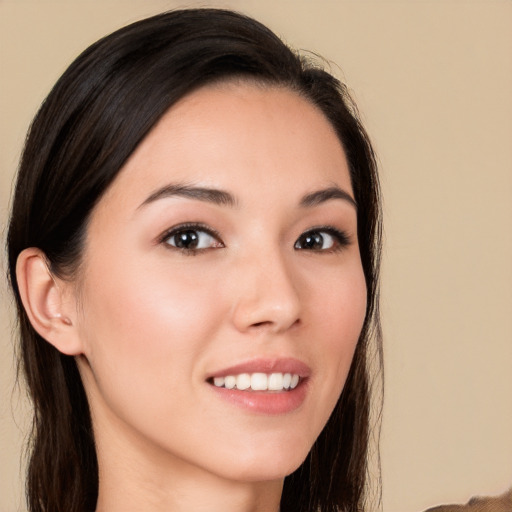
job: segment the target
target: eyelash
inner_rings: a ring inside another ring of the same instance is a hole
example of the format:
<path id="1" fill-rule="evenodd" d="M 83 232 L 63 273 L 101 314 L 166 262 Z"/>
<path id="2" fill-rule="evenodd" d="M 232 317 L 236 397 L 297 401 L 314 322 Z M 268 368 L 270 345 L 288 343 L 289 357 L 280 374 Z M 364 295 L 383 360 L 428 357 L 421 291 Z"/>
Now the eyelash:
<path id="1" fill-rule="evenodd" d="M 186 255 L 197 255 L 209 249 L 216 249 L 225 247 L 218 232 L 210 227 L 200 223 L 185 223 L 174 227 L 166 231 L 159 239 L 159 243 L 163 244 L 168 248 L 172 250 L 176 250 Z M 192 249 L 174 246 L 168 243 L 168 240 L 172 237 L 182 232 L 186 232 L 187 231 L 204 232 L 222 244 L 217 247 L 203 248 L 195 249 L 197 248 Z"/>
<path id="2" fill-rule="evenodd" d="M 185 223 L 176 226 L 168 230 L 159 237 L 158 243 L 163 244 L 168 248 L 172 250 L 176 250 L 186 255 L 197 255 L 207 250 L 214 249 L 224 248 L 225 246 L 218 232 L 205 224 L 199 223 Z M 326 254 L 339 252 L 348 246 L 351 242 L 349 235 L 344 231 L 338 229 L 332 226 L 319 226 L 307 230 L 300 235 L 294 245 L 294 249 Z M 205 233 L 216 240 L 220 245 L 215 247 L 197 248 L 190 249 L 185 247 L 178 247 L 168 243 L 169 239 L 181 233 L 187 231 Z M 323 233 L 332 236 L 334 244 L 332 248 L 316 250 L 296 247 L 300 240 L 309 235 L 321 234 Z"/>
<path id="3" fill-rule="evenodd" d="M 295 250 L 301 250 L 297 246 L 300 239 L 309 235 L 320 234 L 324 233 L 332 237 L 334 244 L 332 248 L 317 250 L 310 249 L 311 252 L 314 252 L 326 254 L 335 253 L 340 251 L 350 245 L 351 241 L 349 235 L 344 231 L 338 229 L 332 226 L 317 226 L 309 229 L 300 235 L 294 245 Z"/>

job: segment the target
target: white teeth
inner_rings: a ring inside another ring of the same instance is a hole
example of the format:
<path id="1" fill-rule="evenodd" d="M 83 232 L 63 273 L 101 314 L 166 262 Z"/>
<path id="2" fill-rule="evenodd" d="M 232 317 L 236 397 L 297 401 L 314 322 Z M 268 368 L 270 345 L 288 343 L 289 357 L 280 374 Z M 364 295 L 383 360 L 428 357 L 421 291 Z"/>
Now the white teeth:
<path id="1" fill-rule="evenodd" d="M 223 387 L 224 385 L 225 380 L 224 377 L 215 377 L 213 380 L 215 386 L 218 387 Z"/>
<path id="2" fill-rule="evenodd" d="M 224 380 L 225 380 L 224 385 L 227 389 L 233 389 L 236 385 L 236 377 L 232 376 L 226 376 Z"/>
<path id="3" fill-rule="evenodd" d="M 268 389 L 271 390 L 282 390 L 283 388 L 283 374 L 279 373 L 274 373 L 269 376 L 268 381 Z"/>
<path id="4" fill-rule="evenodd" d="M 242 390 L 248 389 L 251 385 L 251 377 L 249 374 L 245 373 L 246 374 L 241 374 L 236 377 L 236 385 L 237 389 Z"/>
<path id="5" fill-rule="evenodd" d="M 299 375 L 287 373 L 274 373 L 270 374 L 260 373 L 254 373 L 252 374 L 245 373 L 237 375 L 230 375 L 223 377 L 213 377 L 213 384 L 217 387 L 223 387 L 229 389 L 260 391 L 277 391 L 290 390 L 296 388 L 300 380 Z"/>
<path id="6" fill-rule="evenodd" d="M 263 391 L 268 389 L 268 379 L 266 374 L 262 373 L 255 373 L 251 375 L 251 389 L 257 391 Z"/>

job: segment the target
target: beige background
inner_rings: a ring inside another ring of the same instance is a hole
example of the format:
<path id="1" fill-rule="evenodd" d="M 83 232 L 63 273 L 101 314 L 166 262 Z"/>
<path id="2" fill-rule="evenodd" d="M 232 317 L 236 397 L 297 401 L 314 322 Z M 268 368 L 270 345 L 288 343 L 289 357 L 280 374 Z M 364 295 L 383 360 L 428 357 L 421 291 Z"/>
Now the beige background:
<path id="1" fill-rule="evenodd" d="M 79 52 L 102 35 L 138 18 L 178 6 L 210 5 L 236 7 L 264 21 L 295 47 L 312 49 L 340 65 L 343 71 L 336 71 L 352 88 L 380 158 L 385 204 L 386 239 L 382 295 L 385 342 L 386 393 L 382 437 L 383 503 L 384 512 L 415 512 L 443 501 L 464 502 L 473 494 L 499 493 L 512 483 L 512 1 L 479 0 L 397 1 L 256 0 L 213 2 L 146 0 L 103 1 L 81 0 L 0 0 L 0 229 L 4 238 L 11 183 L 26 129 L 35 110 L 58 76 Z M 26 405 L 13 390 L 14 370 L 8 296 L 3 283 L 0 288 L 0 512 L 23 511 L 20 460 Z"/>

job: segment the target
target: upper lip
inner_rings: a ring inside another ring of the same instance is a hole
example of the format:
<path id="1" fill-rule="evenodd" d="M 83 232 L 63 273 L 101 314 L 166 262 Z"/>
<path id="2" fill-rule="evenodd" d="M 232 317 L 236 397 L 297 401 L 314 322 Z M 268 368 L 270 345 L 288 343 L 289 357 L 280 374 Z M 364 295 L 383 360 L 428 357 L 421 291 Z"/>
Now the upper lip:
<path id="1" fill-rule="evenodd" d="M 268 374 L 275 373 L 287 373 L 296 374 L 303 378 L 309 377 L 311 370 L 309 366 L 300 360 L 293 358 L 255 358 L 215 371 L 208 375 L 207 379 L 215 377 L 224 377 L 230 375 L 238 375 L 244 373 L 264 373 Z"/>

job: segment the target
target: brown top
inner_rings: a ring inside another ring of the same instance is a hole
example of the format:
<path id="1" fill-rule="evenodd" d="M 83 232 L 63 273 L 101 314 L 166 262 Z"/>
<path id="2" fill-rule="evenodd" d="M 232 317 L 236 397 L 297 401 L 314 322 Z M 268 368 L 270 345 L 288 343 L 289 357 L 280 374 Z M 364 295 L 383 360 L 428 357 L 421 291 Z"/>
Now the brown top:
<path id="1" fill-rule="evenodd" d="M 512 488 L 500 496 L 496 497 L 472 497 L 466 505 L 442 505 L 427 509 L 425 512 L 512 512 Z"/>

